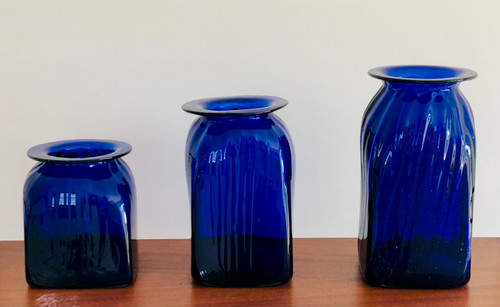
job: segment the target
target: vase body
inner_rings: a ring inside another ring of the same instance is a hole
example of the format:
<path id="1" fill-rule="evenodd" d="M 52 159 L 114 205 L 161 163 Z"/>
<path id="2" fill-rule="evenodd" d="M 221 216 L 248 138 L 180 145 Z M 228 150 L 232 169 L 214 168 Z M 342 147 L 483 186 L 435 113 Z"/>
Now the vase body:
<path id="1" fill-rule="evenodd" d="M 199 100 L 183 105 L 184 110 L 201 115 L 193 124 L 188 135 L 186 168 L 191 201 L 192 225 L 192 277 L 203 285 L 226 287 L 251 287 L 283 284 L 290 279 L 293 273 L 291 215 L 293 159 L 293 150 L 291 141 L 283 122 L 271 112 L 285 105 L 286 101 L 277 97 L 246 96 Z"/>
<path id="2" fill-rule="evenodd" d="M 372 285 L 401 288 L 453 288 L 467 283 L 470 277 L 470 252 L 475 163 L 475 142 L 473 117 L 468 103 L 458 88 L 459 82 L 476 77 L 476 72 L 464 69 L 426 66 L 379 67 L 370 71 L 371 76 L 384 80 L 384 84 L 366 109 L 362 123 L 361 140 L 362 189 L 359 239 L 358 243 L 361 273 L 366 281 Z"/>
<path id="3" fill-rule="evenodd" d="M 40 162 L 31 169 L 24 187 L 24 214 L 26 279 L 29 284 L 36 287 L 53 288 L 102 288 L 126 286 L 132 283 L 136 275 L 135 210 L 135 190 L 133 178 L 129 167 L 120 157 L 130 152 L 131 146 L 123 142 L 94 140 L 71 140 L 38 145 L 29 150 L 28 155 Z"/>

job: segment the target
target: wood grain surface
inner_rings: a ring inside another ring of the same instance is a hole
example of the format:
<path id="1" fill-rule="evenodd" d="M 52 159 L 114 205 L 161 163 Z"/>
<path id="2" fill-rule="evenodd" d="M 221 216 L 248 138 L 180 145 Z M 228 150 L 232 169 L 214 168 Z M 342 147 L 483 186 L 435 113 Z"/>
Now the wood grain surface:
<path id="1" fill-rule="evenodd" d="M 263 288 L 244 288 L 230 289 L 203 287 L 193 283 L 190 274 L 190 240 L 139 240 L 139 274 L 135 283 L 130 287 L 115 289 L 56 290 L 31 288 L 25 283 L 23 245 L 21 241 L 0 241 L 0 306 L 257 306 L 500 306 L 500 238 L 474 238 L 472 245 L 472 278 L 468 285 L 457 289 L 445 290 L 403 290 L 376 288 L 366 285 L 361 279 L 358 271 L 356 239 L 327 239 L 294 239 L 294 276 L 290 282 L 282 286 Z"/>

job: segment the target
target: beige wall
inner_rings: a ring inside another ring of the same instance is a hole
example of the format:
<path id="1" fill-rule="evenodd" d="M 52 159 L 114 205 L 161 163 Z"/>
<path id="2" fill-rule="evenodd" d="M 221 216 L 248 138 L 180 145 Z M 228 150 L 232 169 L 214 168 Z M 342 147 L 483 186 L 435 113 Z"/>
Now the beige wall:
<path id="1" fill-rule="evenodd" d="M 134 151 L 125 158 L 133 170 L 137 185 L 139 213 L 138 233 L 141 238 L 167 238 L 190 237 L 189 207 L 184 168 L 184 142 L 194 116 L 181 112 L 183 102 L 198 98 L 238 94 L 265 94 L 286 97 L 291 104 L 277 112 L 290 129 L 296 151 L 296 178 L 294 210 L 294 233 L 296 237 L 357 236 L 360 186 L 359 145 L 359 127 L 364 108 L 382 83 L 367 76 L 367 70 L 376 66 L 394 64 L 435 64 L 466 67 L 479 71 L 479 78 L 461 86 L 475 113 L 478 148 L 474 236 L 500 236 L 499 174 L 500 130 L 500 1 L 429 0 L 411 1 L 396 0 L 266 1 L 205 0 L 193 1 L 107 1 L 42 1 L 2 0 L 0 8 L 0 240 L 22 239 L 23 229 L 22 206 L 22 188 L 26 174 L 34 163 L 24 154 L 29 147 L 44 142 L 75 138 L 106 138 L 127 141 L 133 145 Z"/>

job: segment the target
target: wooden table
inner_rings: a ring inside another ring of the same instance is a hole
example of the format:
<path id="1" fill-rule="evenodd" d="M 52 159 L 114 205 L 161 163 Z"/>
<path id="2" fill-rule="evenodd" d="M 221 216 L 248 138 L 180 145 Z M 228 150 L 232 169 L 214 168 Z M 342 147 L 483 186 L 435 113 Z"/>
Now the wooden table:
<path id="1" fill-rule="evenodd" d="M 30 288 L 25 281 L 24 272 L 23 243 L 19 241 L 8 241 L 0 242 L 0 306 L 256 306 L 445 306 L 500 306 L 500 238 L 474 238 L 472 245 L 472 278 L 468 285 L 457 289 L 447 290 L 399 290 L 378 288 L 365 285 L 361 279 L 358 271 L 356 239 L 294 239 L 294 276 L 288 284 L 279 287 L 229 289 L 204 287 L 193 283 L 190 276 L 190 247 L 189 240 L 139 240 L 139 275 L 133 286 L 118 289 L 52 290 Z"/>

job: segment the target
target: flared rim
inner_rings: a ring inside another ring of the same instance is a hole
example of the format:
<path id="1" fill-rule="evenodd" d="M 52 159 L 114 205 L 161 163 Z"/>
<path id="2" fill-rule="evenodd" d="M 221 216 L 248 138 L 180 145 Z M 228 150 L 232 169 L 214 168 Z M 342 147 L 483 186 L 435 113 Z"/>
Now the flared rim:
<path id="1" fill-rule="evenodd" d="M 246 116 L 270 113 L 284 107 L 288 104 L 288 101 L 283 98 L 274 96 L 252 95 L 244 95 L 240 96 L 232 96 L 208 98 L 191 101 L 184 104 L 181 108 L 186 112 L 204 116 Z"/>
<path id="2" fill-rule="evenodd" d="M 374 68 L 368 71 L 369 75 L 375 78 L 391 82 L 416 83 L 426 83 L 430 84 L 445 83 L 455 83 L 473 79 L 477 77 L 477 72 L 470 69 L 453 67 L 441 66 L 415 65 L 402 65 L 400 66 L 383 66 Z"/>
<path id="3" fill-rule="evenodd" d="M 31 158 L 38 161 L 43 162 L 71 164 L 97 162 L 119 158 L 131 152 L 132 148 L 130 144 L 121 141 L 111 140 L 87 139 L 77 139 L 73 140 L 65 140 L 41 144 L 33 147 L 28 150 L 27 155 Z"/>

